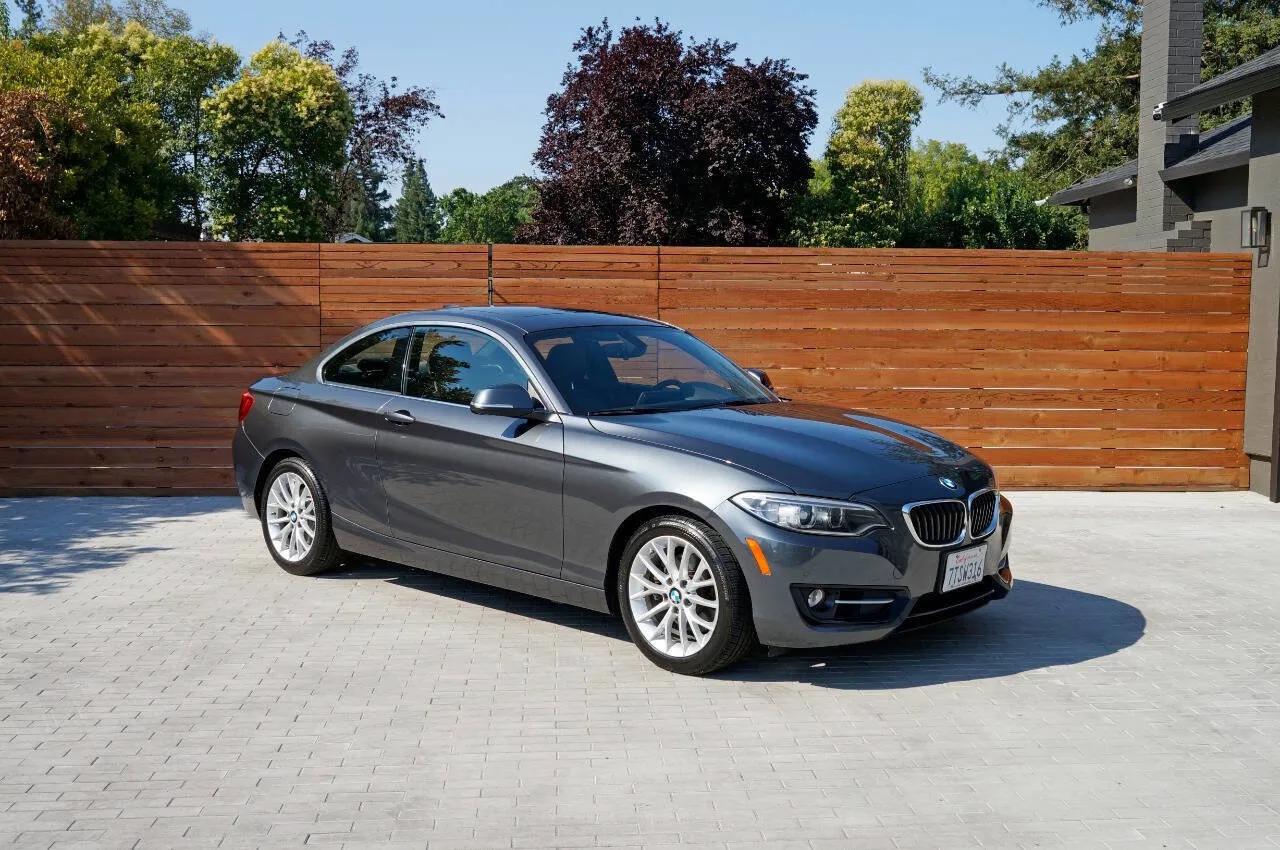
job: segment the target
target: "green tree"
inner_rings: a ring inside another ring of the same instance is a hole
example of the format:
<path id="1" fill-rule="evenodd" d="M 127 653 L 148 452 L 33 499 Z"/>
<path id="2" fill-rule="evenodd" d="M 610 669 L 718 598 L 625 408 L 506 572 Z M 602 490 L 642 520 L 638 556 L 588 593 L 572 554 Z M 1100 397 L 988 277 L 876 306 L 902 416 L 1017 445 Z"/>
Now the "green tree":
<path id="1" fill-rule="evenodd" d="M 1054 189 L 1106 170 L 1136 156 L 1141 36 L 1141 0 L 1036 0 L 1040 4 L 1057 10 L 1064 24 L 1093 19 L 1100 26 L 1094 46 L 1064 61 L 1056 57 L 1040 68 L 1025 72 L 1002 63 L 991 80 L 952 76 L 925 69 L 925 80 L 940 91 L 942 98 L 973 107 L 990 97 L 1008 98 L 1007 117 L 998 129 L 1006 144 L 1005 156 L 1025 167 L 1031 177 Z M 1280 43 L 1280 0 L 1207 0 L 1203 76 L 1210 79 Z M 1246 102 L 1201 115 L 1206 129 L 1249 109 Z"/>
<path id="2" fill-rule="evenodd" d="M 444 222 L 440 235 L 440 242 L 458 244 L 488 243 L 510 243 L 516 240 L 518 229 L 531 221 L 533 210 L 538 200 L 538 182 L 532 178 L 522 174 L 481 195 L 462 188 L 456 189 L 439 200 Z"/>
<path id="3" fill-rule="evenodd" d="M 16 7 L 22 14 L 22 22 L 17 34 L 19 38 L 25 40 L 30 38 L 40 31 L 43 12 L 39 0 L 15 0 Z"/>
<path id="4" fill-rule="evenodd" d="M 138 97 L 154 103 L 168 133 L 162 150 L 174 182 L 174 200 L 161 216 L 160 234 L 173 238 L 200 239 L 206 221 L 204 196 L 210 135 L 203 104 L 215 91 L 235 78 L 240 62 L 239 54 L 231 47 L 181 34 L 160 38 L 135 21 L 125 25 L 123 37 L 136 61 L 133 83 Z"/>
<path id="5" fill-rule="evenodd" d="M 851 88 L 836 115 L 821 169 L 815 168 L 808 195 L 799 202 L 794 217 L 793 237 L 800 245 L 857 247 L 895 245 L 901 233 L 908 199 L 908 168 L 912 131 L 919 121 L 924 102 L 918 90 L 904 81 L 870 81 Z"/>
<path id="6" fill-rule="evenodd" d="M 129 23 L 137 23 L 158 36 L 165 38 L 190 33 L 190 18 L 185 12 L 168 6 L 163 0 L 125 0 L 116 4 L 108 0 L 55 0 L 50 5 L 50 24 L 52 28 L 73 33 L 82 31 L 94 25 L 103 25 L 118 33 Z"/>
<path id="7" fill-rule="evenodd" d="M 71 220 L 81 238 L 132 239 L 149 237 L 154 223 L 170 205 L 175 185 L 163 152 L 167 131 L 154 103 L 140 96 L 134 83 L 139 64 L 127 41 L 100 26 L 77 33 L 37 33 L 25 41 L 0 41 L 0 91 L 36 90 L 57 105 L 54 134 L 60 141 L 57 156 L 58 182 L 51 199 L 53 211 Z M 68 131 L 71 120 L 78 126 L 75 132 Z"/>
<path id="8" fill-rule="evenodd" d="M 413 159 L 406 164 L 402 179 L 402 193 L 396 205 L 393 228 L 395 241 L 409 243 L 427 243 L 437 241 L 440 237 L 441 224 L 439 204 L 431 188 L 422 159 Z"/>
<path id="9" fill-rule="evenodd" d="M 58 186 L 79 234 L 87 238 L 198 238 L 201 230 L 201 172 L 208 134 L 202 125 L 201 100 L 233 76 L 240 60 L 232 48 L 182 35 L 162 39 L 135 22 L 129 22 L 117 33 L 98 23 L 76 32 L 50 31 L 0 48 L 7 55 L 0 70 L 0 89 L 26 87 L 40 91 L 66 108 L 60 113 L 83 121 L 84 130 L 59 147 L 60 164 Z"/>
<path id="10" fill-rule="evenodd" d="M 388 240 L 392 236 L 391 229 L 394 212 L 390 205 L 390 194 L 384 186 L 386 174 L 376 167 L 366 163 L 366 167 L 348 167 L 337 175 L 340 202 L 346 204 L 346 210 L 339 221 L 349 229 L 375 242 Z M 350 184 L 350 188 L 342 188 L 344 182 Z"/>
<path id="11" fill-rule="evenodd" d="M 95 25 L 101 25 L 116 31 L 120 30 L 124 23 L 113 5 L 107 0 L 55 0 L 50 6 L 49 23 L 52 29 L 58 30 L 68 33 L 80 33 Z"/>
<path id="12" fill-rule="evenodd" d="M 7 2 L 0 0 L 0 38 L 7 39 L 12 36 L 10 13 Z"/>
<path id="13" fill-rule="evenodd" d="M 962 144 L 930 141 L 918 145 L 911 153 L 909 169 L 909 212 L 898 244 L 905 247 L 1053 249 L 1081 248 L 1085 234 L 1083 217 L 1075 211 L 1045 206 L 1037 201 L 1044 196 L 1041 187 L 1025 173 L 1011 168 L 1002 159 L 982 160 Z"/>
<path id="14" fill-rule="evenodd" d="M 124 0 L 116 5 L 117 12 L 125 22 L 137 22 L 153 33 L 165 39 L 189 34 L 191 30 L 191 20 L 185 11 L 168 6 L 163 0 Z"/>
<path id="15" fill-rule="evenodd" d="M 237 240 L 310 241 L 327 237 L 322 213 L 335 202 L 336 192 L 333 176 L 344 165 L 344 148 L 353 118 L 349 97 L 331 66 L 302 56 L 297 50 L 277 40 L 254 55 L 238 80 L 222 88 L 205 103 L 210 131 L 210 194 L 215 234 Z"/>

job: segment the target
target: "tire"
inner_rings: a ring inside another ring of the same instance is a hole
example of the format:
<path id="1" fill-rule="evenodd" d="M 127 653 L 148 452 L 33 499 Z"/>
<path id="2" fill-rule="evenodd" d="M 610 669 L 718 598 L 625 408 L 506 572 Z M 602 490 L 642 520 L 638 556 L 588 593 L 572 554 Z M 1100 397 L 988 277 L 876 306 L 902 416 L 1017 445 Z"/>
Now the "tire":
<path id="1" fill-rule="evenodd" d="M 627 545 L 617 569 L 616 597 L 626 628 L 643 655 L 662 669 L 685 675 L 704 675 L 737 662 L 757 644 L 747 585 L 736 559 L 721 537 L 705 523 L 674 514 L 651 520 L 638 529 Z"/>
<path id="2" fill-rule="evenodd" d="M 336 566 L 342 554 L 333 535 L 327 498 L 310 466 L 300 458 L 292 457 L 280 461 L 271 471 L 263 490 L 260 512 L 260 522 L 268 551 L 280 567 L 293 575 L 310 576 L 319 574 Z"/>

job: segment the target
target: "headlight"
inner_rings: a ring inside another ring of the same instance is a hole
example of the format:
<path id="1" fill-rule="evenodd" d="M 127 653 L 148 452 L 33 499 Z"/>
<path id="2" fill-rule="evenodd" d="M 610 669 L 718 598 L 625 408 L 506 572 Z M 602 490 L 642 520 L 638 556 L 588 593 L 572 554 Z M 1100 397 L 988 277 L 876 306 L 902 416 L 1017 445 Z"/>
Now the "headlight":
<path id="1" fill-rule="evenodd" d="M 786 530 L 806 533 L 848 536 L 862 536 L 877 528 L 890 528 L 889 523 L 876 508 L 858 503 L 809 497 L 749 492 L 736 495 L 731 500 L 734 504 L 763 521 Z"/>

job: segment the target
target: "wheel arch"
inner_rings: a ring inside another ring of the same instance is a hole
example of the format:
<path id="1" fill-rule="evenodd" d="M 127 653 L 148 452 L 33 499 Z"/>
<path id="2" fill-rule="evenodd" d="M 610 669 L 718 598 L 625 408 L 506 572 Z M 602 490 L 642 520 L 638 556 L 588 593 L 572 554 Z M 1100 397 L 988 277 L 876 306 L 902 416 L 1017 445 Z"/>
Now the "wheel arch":
<path id="1" fill-rule="evenodd" d="M 658 504 L 642 508 L 630 514 L 618 527 L 614 533 L 609 546 L 605 584 L 606 596 L 610 611 L 615 615 L 621 614 L 617 592 L 617 577 L 621 566 L 620 561 L 626 547 L 637 530 L 647 522 L 663 516 L 679 516 L 707 524 L 706 518 L 687 508 L 671 504 Z"/>
<path id="2" fill-rule="evenodd" d="M 253 494 L 255 513 L 261 516 L 262 510 L 261 499 L 263 491 L 273 469 L 282 461 L 293 456 L 309 463 L 304 455 L 297 448 L 290 446 L 285 446 L 273 450 L 265 455 L 261 464 L 255 481 Z"/>

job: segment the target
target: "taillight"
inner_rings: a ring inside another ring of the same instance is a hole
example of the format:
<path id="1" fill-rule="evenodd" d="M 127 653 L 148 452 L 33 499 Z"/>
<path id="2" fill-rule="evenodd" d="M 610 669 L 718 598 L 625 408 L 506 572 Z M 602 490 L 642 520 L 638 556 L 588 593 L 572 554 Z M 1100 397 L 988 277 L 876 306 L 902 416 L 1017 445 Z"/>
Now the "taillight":
<path id="1" fill-rule="evenodd" d="M 251 392 L 247 391 L 241 395 L 238 416 L 238 423 L 243 423 L 253 406 L 255 399 Z"/>

